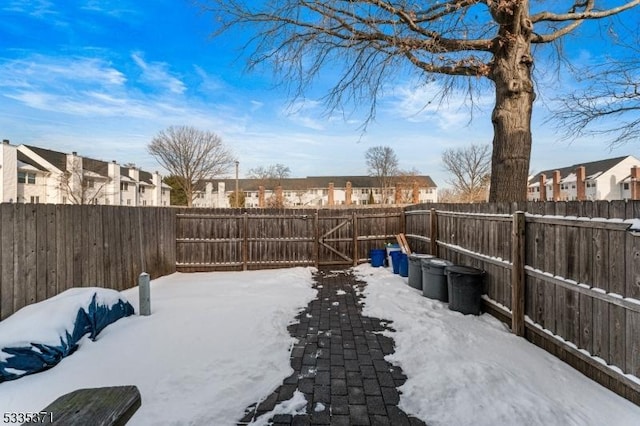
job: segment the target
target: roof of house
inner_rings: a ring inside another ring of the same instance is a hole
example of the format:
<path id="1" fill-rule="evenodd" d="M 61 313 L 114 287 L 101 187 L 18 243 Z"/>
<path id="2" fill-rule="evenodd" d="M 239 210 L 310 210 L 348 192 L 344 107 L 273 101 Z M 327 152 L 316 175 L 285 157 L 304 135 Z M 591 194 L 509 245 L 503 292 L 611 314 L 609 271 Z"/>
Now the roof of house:
<path id="1" fill-rule="evenodd" d="M 104 177 L 108 177 L 108 163 L 98 160 L 83 157 L 83 169 L 97 174 Z"/>
<path id="2" fill-rule="evenodd" d="M 374 188 L 379 187 L 377 178 L 372 176 L 311 176 L 303 178 L 265 179 L 238 179 L 238 186 L 244 191 L 257 191 L 261 185 L 268 189 L 272 189 L 279 184 L 282 186 L 283 190 L 306 190 L 316 188 L 328 188 L 329 184 L 333 183 L 335 188 L 345 188 L 347 182 L 351 182 L 353 188 Z M 410 182 L 414 180 L 418 181 L 423 187 L 438 187 L 429 176 L 416 176 L 414 177 L 400 178 Z M 236 179 L 213 179 L 209 181 L 215 184 L 219 182 L 224 183 L 227 190 L 235 188 Z"/>
<path id="3" fill-rule="evenodd" d="M 67 171 L 67 154 L 60 152 L 29 145 L 24 145 L 32 151 L 57 168 L 62 171 Z M 107 162 L 86 157 L 82 157 L 83 169 L 101 176 L 108 177 L 108 164 Z M 47 170 L 44 166 L 40 165 L 34 160 L 23 154 L 19 150 L 18 155 L 18 159 L 24 163 L 29 164 L 42 170 Z M 153 185 L 151 173 L 140 170 L 139 177 L 140 181 Z M 129 178 L 129 168 L 120 166 L 120 174 L 129 179 L 129 181 L 134 182 L 134 180 Z"/>
<path id="4" fill-rule="evenodd" d="M 140 170 L 139 173 L 139 180 L 142 182 L 144 182 L 151 185 L 153 184 L 152 174 L 148 172 Z"/>
<path id="5" fill-rule="evenodd" d="M 579 163 L 566 167 L 553 169 L 542 171 L 533 176 L 529 181 L 530 185 L 539 181 L 540 177 L 543 173 L 549 180 L 553 175 L 554 171 L 559 170 L 561 179 L 568 177 L 572 174 L 575 174 L 576 169 L 581 166 L 585 166 L 585 175 L 587 178 L 594 177 L 612 168 L 625 159 L 630 156 L 623 156 L 614 158 L 585 163 Z"/>
<path id="6" fill-rule="evenodd" d="M 46 167 L 45 167 L 39 163 L 35 160 L 27 156 L 22 152 L 21 151 L 17 151 L 17 159 L 18 161 L 31 166 L 38 170 L 45 171 L 47 171 Z"/>
<path id="7" fill-rule="evenodd" d="M 25 145 L 25 146 L 51 164 L 61 171 L 67 171 L 67 156 L 63 153 L 29 145 Z"/>

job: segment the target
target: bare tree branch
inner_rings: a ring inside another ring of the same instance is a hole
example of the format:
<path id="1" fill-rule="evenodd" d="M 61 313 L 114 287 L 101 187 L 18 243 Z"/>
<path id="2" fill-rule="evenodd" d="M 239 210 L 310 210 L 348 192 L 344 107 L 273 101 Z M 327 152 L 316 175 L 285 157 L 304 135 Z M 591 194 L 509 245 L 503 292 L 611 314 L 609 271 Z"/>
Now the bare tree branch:
<path id="1" fill-rule="evenodd" d="M 422 85 L 438 77 L 442 83 L 441 99 L 459 86 L 469 91 L 484 88 L 483 83 L 493 85 L 496 100 L 492 118 L 494 133 L 490 201 L 525 201 L 532 140 L 531 131 L 531 112 L 535 96 L 532 75 L 534 60 L 531 45 L 544 43 L 559 50 L 557 41 L 588 21 L 599 20 L 625 12 L 639 5 L 640 0 L 560 0 L 553 2 L 536 2 L 534 14 L 529 0 L 448 0 L 419 2 L 403 0 L 394 1 L 382 0 L 272 0 L 268 2 L 243 2 L 239 0 L 200 0 L 203 9 L 215 15 L 217 26 L 215 34 L 239 28 L 254 34 L 244 48 L 250 51 L 249 67 L 269 64 L 297 98 L 302 97 L 328 69 L 335 80 L 323 99 L 329 111 L 368 105 L 368 111 L 364 126 L 375 118 L 376 108 L 387 83 L 413 73 Z M 435 99 L 424 99 L 425 105 Z"/>
<path id="2" fill-rule="evenodd" d="M 487 189 L 489 184 L 491 163 L 491 149 L 489 145 L 474 145 L 463 148 L 445 150 L 442 156 L 442 161 L 445 168 L 452 176 L 447 182 L 452 186 L 454 192 L 460 200 L 460 202 L 471 202 L 486 201 L 487 197 Z"/>
<path id="3" fill-rule="evenodd" d="M 149 144 L 147 148 L 149 153 L 172 175 L 176 177 L 175 182 L 186 194 L 188 207 L 192 206 L 196 190 L 196 184 L 206 179 L 210 179 L 227 173 L 235 159 L 229 149 L 225 147 L 221 139 L 214 133 L 207 131 L 202 131 L 190 126 L 172 126 L 160 132 Z"/>
<path id="4" fill-rule="evenodd" d="M 398 164 L 398 159 L 393 149 L 387 146 L 376 146 L 368 149 L 365 154 L 366 163 L 368 168 L 369 174 L 377 179 L 379 186 L 382 191 L 382 203 L 384 204 L 388 203 L 389 194 L 394 178 L 399 173 Z"/>

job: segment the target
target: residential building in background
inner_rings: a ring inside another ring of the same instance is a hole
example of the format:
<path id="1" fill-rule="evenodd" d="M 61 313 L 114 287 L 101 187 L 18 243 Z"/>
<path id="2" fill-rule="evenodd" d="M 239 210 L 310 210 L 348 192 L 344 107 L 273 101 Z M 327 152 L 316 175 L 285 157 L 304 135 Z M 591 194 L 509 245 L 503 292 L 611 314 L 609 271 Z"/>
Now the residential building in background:
<path id="1" fill-rule="evenodd" d="M 0 193 L 2 202 L 69 204 L 88 204 L 142 206 L 170 206 L 170 187 L 162 182 L 162 178 L 158 172 L 150 173 L 133 166 L 121 166 L 114 161 L 108 162 L 83 157 L 74 152 L 68 154 L 28 145 L 13 146 L 5 138 L 0 149 Z"/>
<path id="2" fill-rule="evenodd" d="M 640 199 L 640 160 L 631 155 L 585 163 L 581 163 L 567 167 L 543 171 L 529 178 L 527 200 L 535 201 L 610 200 L 635 200 Z"/>
<path id="3" fill-rule="evenodd" d="M 379 186 L 375 177 L 367 176 L 315 176 L 303 178 L 288 178 L 277 180 L 241 179 L 237 181 L 239 191 L 242 195 L 239 198 L 245 208 L 276 207 L 305 207 L 382 204 L 411 204 L 437 202 L 437 186 L 429 176 L 405 176 L 397 178 L 392 187 L 384 189 Z M 219 179 L 204 182 L 193 203 L 194 207 L 208 207 L 223 208 L 231 206 L 231 200 L 236 188 L 236 179 Z"/>

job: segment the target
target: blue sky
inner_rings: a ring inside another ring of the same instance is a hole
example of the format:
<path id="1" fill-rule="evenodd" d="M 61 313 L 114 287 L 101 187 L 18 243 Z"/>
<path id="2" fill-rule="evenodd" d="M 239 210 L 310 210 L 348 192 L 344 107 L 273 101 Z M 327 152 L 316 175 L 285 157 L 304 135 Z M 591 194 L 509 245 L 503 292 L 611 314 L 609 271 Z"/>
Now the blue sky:
<path id="1" fill-rule="evenodd" d="M 370 146 L 389 145 L 396 151 L 402 169 L 414 169 L 431 176 L 439 186 L 448 186 L 440 160 L 443 149 L 475 143 L 491 143 L 492 135 L 490 119 L 493 93 L 489 90 L 479 101 L 480 111 L 476 111 L 469 125 L 469 112 L 454 95 L 448 105 L 424 107 L 424 100 L 439 87 L 435 84 L 411 91 L 411 82 L 403 77 L 389 84 L 379 105 L 376 119 L 363 135 L 360 128 L 366 108 L 347 117 L 326 115 L 322 104 L 312 94 L 304 101 L 291 103 L 286 90 L 275 88 L 273 76 L 268 69 L 247 73 L 240 48 L 245 34 L 229 34 L 212 40 L 209 35 L 213 28 L 212 17 L 201 13 L 187 0 L 156 0 L 152 2 L 133 0 L 4 0 L 0 6 L 0 137 L 16 144 L 24 143 L 109 161 L 132 162 L 146 170 L 162 170 L 145 148 L 156 133 L 171 125 L 190 125 L 218 133 L 239 159 L 241 176 L 252 167 L 280 163 L 289 166 L 294 177 L 313 175 L 367 175 L 364 154 Z M 626 154 L 640 156 L 639 145 L 626 145 L 611 151 L 603 142 L 589 138 L 571 143 L 559 140 L 557 129 L 543 122 L 549 113 L 544 103 L 561 87 L 565 90 L 569 84 L 551 75 L 539 88 L 539 99 L 534 110 L 532 172 Z M 567 52 L 574 62 L 598 61 L 602 54 L 597 36 L 592 43 L 567 41 Z M 627 16 L 638 21 L 638 11 Z M 545 62 L 537 61 L 538 70 Z"/>

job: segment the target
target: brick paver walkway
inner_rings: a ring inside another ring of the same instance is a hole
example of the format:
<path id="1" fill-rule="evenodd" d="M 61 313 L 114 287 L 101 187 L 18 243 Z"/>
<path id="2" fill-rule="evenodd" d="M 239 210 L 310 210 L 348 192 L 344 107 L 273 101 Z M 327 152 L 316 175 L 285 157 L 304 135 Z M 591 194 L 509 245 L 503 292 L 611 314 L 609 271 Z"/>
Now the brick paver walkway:
<path id="1" fill-rule="evenodd" d="M 296 389 L 304 393 L 307 401 L 306 415 L 275 414 L 269 421 L 274 425 L 312 425 L 319 424 L 342 425 L 425 425 L 421 420 L 408 416 L 398 408 L 399 394 L 398 389 L 407 379 L 399 367 L 390 364 L 383 358 L 394 351 L 393 340 L 376 332 L 385 330 L 386 321 L 362 316 L 359 295 L 366 284 L 357 280 L 349 270 L 337 271 L 320 270 L 316 275 L 314 287 L 318 290 L 318 297 L 297 317 L 298 323 L 289 327 L 289 332 L 299 340 L 291 352 L 291 363 L 294 373 L 283 381 L 282 385 L 258 404 L 248 408 L 245 416 L 238 424 L 244 425 L 272 410 L 280 402 L 291 399 Z"/>

